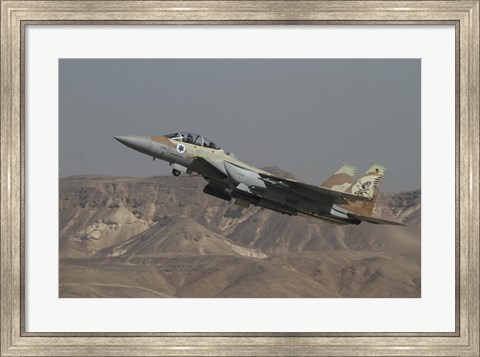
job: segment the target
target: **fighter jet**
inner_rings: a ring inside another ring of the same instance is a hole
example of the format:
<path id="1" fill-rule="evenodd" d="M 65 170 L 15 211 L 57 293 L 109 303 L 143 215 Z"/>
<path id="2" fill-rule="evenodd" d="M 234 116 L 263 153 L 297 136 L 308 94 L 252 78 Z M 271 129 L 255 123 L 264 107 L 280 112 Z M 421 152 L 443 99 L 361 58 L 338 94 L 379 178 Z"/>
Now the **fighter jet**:
<path id="1" fill-rule="evenodd" d="M 352 181 L 357 172 L 356 168 L 345 164 L 320 186 L 311 185 L 295 180 L 277 176 L 249 165 L 239 160 L 231 153 L 227 152 L 210 140 L 200 135 L 187 132 L 179 132 L 168 135 L 150 136 L 114 136 L 119 142 L 143 154 L 168 162 L 172 167 L 173 176 L 178 176 L 182 173 L 203 176 L 207 183 L 202 192 L 227 201 L 233 200 L 236 204 L 245 207 L 258 206 L 288 215 L 313 217 L 341 225 L 353 224 L 358 225 L 363 221 L 375 224 L 404 225 L 401 223 L 373 216 L 372 213 L 382 179 L 387 170 L 375 162 L 356 182 Z"/>

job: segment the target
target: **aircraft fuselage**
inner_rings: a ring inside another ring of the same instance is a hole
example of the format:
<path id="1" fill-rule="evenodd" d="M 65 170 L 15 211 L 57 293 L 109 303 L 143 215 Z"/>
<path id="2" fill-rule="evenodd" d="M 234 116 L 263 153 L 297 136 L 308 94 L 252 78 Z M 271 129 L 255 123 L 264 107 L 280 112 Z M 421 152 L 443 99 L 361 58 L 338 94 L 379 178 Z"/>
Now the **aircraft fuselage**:
<path id="1" fill-rule="evenodd" d="M 173 174 L 177 176 L 182 172 L 188 174 L 197 173 L 203 176 L 208 183 L 204 189 L 204 193 L 229 201 L 235 198 L 235 203 L 246 207 L 251 204 L 279 212 L 283 214 L 309 216 L 323 219 L 336 224 L 358 224 L 362 221 L 341 204 L 345 202 L 340 199 L 358 199 L 354 194 L 305 184 L 295 180 L 278 178 L 267 172 L 249 165 L 235 158 L 233 154 L 228 153 L 209 140 L 199 135 L 190 133 L 177 133 L 164 136 L 128 136 L 114 137 L 121 143 L 148 156 L 168 162 L 172 167 Z M 330 180 L 334 182 L 345 176 L 349 177 L 351 167 L 347 167 L 343 171 L 339 170 Z M 352 185 L 343 183 L 338 187 L 348 187 Z M 290 185 L 295 185 L 296 190 L 289 189 Z M 371 181 L 367 186 L 367 192 Z"/>

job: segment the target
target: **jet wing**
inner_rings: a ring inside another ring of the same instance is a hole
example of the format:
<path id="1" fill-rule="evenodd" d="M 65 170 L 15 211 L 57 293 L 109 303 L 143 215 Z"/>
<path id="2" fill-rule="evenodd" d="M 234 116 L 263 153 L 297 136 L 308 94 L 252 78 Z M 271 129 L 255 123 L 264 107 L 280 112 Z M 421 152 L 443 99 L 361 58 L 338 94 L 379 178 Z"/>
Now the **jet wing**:
<path id="1" fill-rule="evenodd" d="M 195 157 L 189 167 L 190 170 L 197 172 L 203 176 L 215 179 L 224 179 L 228 176 L 220 170 L 215 166 L 208 161 L 200 157 Z"/>
<path id="2" fill-rule="evenodd" d="M 309 198 L 315 198 L 319 200 L 330 202 L 334 204 L 342 204 L 350 202 L 363 201 L 370 201 L 370 199 L 362 196 L 358 196 L 351 193 L 343 192 L 304 183 L 284 178 L 281 178 L 266 174 L 261 173 L 259 174 L 263 181 L 279 189 L 286 189 L 295 192 L 304 197 Z"/>
<path id="3" fill-rule="evenodd" d="M 389 225 L 402 226 L 406 226 L 406 225 L 400 222 L 385 219 L 378 217 L 370 216 L 366 216 L 349 213 L 349 215 L 350 215 L 360 220 L 375 224 Z"/>

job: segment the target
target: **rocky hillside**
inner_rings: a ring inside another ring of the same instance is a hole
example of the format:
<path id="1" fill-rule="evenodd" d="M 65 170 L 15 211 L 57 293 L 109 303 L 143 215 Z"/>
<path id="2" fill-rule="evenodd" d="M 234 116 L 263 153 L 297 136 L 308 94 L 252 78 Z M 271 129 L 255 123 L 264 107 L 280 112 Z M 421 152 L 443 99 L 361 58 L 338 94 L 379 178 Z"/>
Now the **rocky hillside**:
<path id="1" fill-rule="evenodd" d="M 202 177 L 166 177 L 136 178 L 84 176 L 61 178 L 59 194 L 60 224 L 60 297 L 67 297 L 348 297 L 420 297 L 420 191 L 380 194 L 375 210 L 377 214 L 405 222 L 407 227 L 380 226 L 363 223 L 358 226 L 338 226 L 312 218 L 292 217 L 255 207 L 244 208 L 202 193 L 205 182 Z"/>

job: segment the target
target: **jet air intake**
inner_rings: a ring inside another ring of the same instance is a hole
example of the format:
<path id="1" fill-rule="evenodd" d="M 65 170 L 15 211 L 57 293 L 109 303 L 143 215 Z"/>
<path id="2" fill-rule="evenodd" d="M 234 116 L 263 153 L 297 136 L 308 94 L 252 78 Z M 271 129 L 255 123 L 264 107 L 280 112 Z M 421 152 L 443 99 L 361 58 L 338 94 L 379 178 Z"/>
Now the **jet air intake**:
<path id="1" fill-rule="evenodd" d="M 265 182 L 263 181 L 258 173 L 248 170 L 239 167 L 226 161 L 224 163 L 225 169 L 230 178 L 237 183 L 242 183 L 249 187 L 253 186 L 256 188 L 260 188 L 265 189 L 266 187 Z"/>

